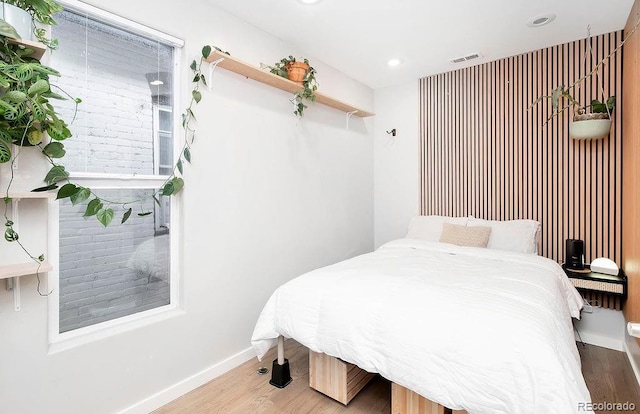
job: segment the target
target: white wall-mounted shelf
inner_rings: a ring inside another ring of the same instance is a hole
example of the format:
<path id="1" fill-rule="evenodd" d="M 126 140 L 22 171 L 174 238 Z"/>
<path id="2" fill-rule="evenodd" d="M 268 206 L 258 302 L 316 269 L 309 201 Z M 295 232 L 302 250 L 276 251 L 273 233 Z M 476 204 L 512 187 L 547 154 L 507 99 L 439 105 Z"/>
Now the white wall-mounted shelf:
<path id="1" fill-rule="evenodd" d="M 206 60 L 210 63 L 218 61 L 217 66 L 279 89 L 292 93 L 302 90 L 302 86 L 285 78 L 276 75 L 244 62 L 234 57 L 218 51 L 213 51 Z M 316 102 L 359 117 L 367 117 L 374 116 L 374 113 L 356 107 L 316 91 Z M 208 79 L 209 83 L 212 80 Z"/>
<path id="2" fill-rule="evenodd" d="M 20 277 L 39 274 L 44 275 L 53 270 L 53 266 L 47 261 L 40 262 L 32 261 L 27 262 L 11 263 L 0 265 L 0 280 L 5 279 L 7 290 L 13 291 L 14 303 L 14 309 L 18 312 L 21 308 Z M 11 219 L 13 222 L 13 227 L 16 232 L 20 234 L 19 225 L 19 205 L 23 202 L 40 202 L 44 201 L 49 214 L 53 210 L 57 211 L 57 205 L 55 202 L 57 192 L 10 192 L 8 196 L 10 200 L 11 208 Z M 6 194 L 0 194 L 0 202 L 6 196 Z M 48 250 L 51 252 L 51 243 Z M 4 261 L 8 257 L 4 257 Z"/>
<path id="3" fill-rule="evenodd" d="M 48 47 L 41 43 L 23 39 L 13 39 L 7 38 L 8 43 L 13 44 L 19 45 L 23 49 L 30 49 L 34 52 L 28 56 L 33 57 L 38 60 L 40 60 L 46 51 Z"/>
<path id="4" fill-rule="evenodd" d="M 0 266 L 0 279 L 4 279 L 29 275 L 33 275 L 37 273 L 45 273 L 53 270 L 53 266 L 46 261 L 39 263 L 33 262 L 20 263 Z"/>
<path id="5" fill-rule="evenodd" d="M 55 199 L 58 193 L 55 192 L 9 192 L 9 198 L 18 200 L 25 199 Z"/>

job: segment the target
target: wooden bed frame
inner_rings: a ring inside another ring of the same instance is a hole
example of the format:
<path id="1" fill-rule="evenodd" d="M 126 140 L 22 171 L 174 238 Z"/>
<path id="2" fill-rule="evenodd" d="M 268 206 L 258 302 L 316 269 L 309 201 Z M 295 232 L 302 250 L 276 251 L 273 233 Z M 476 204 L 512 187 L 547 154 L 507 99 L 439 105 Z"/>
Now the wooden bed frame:
<path id="1" fill-rule="evenodd" d="M 357 394 L 375 375 L 361 369 L 355 365 L 327 355 L 309 350 L 309 383 L 310 387 L 324 394 L 345 405 L 349 403 Z M 397 384 L 392 383 L 391 400 L 392 414 L 468 414 L 463 410 L 452 410 L 429 400 L 414 392 Z"/>

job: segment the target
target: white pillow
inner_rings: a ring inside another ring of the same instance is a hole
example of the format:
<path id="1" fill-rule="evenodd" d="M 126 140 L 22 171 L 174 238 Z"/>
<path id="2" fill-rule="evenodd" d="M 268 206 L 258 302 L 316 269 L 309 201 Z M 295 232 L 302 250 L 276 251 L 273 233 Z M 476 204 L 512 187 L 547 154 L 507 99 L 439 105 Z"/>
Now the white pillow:
<path id="1" fill-rule="evenodd" d="M 465 226 L 469 218 L 465 217 L 452 217 L 431 215 L 429 216 L 416 216 L 411 219 L 408 231 L 407 238 L 438 242 L 442 234 L 443 224 L 446 223 Z"/>
<path id="2" fill-rule="evenodd" d="M 474 218 L 469 218 L 467 226 L 486 226 L 492 228 L 487 248 L 501 250 L 523 253 L 534 254 L 538 254 L 538 238 L 541 226 L 539 222 L 532 220 L 511 220 L 507 221 L 485 220 Z"/>

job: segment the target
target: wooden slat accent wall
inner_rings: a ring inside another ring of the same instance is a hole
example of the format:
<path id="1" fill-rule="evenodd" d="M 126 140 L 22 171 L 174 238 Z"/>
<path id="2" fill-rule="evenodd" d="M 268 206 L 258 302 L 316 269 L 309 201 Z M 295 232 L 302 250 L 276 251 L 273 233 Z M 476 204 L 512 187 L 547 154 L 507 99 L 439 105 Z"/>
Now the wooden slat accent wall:
<path id="1" fill-rule="evenodd" d="M 566 238 L 577 238 L 585 241 L 587 261 L 603 255 L 621 264 L 622 147 L 621 132 L 622 108 L 616 108 L 610 135 L 603 140 L 577 141 L 568 137 L 570 111 L 544 125 L 552 106 L 546 102 L 530 108 L 531 103 L 539 96 L 548 94 L 560 84 L 569 85 L 587 72 L 622 41 L 622 31 L 592 37 L 593 59 L 586 54 L 586 39 L 421 79 L 421 213 L 460 216 L 472 215 L 480 218 L 501 220 L 529 218 L 542 222 L 542 255 L 558 261 L 563 260 Z M 599 76 L 606 97 L 614 93 L 619 104 L 622 100 L 622 58 L 619 52 L 601 71 Z M 596 98 L 602 100 L 599 81 L 591 78 L 577 88 L 573 96 L 583 104 Z"/>
<path id="2" fill-rule="evenodd" d="M 623 267 L 628 278 L 628 296 L 624 309 L 625 316 L 628 321 L 640 321 L 640 116 L 640 52 L 640 31 L 636 31 L 624 45 L 624 79 L 625 95 L 622 103 L 623 109 L 626 115 L 623 123 L 624 131 L 623 148 L 624 152 L 623 163 L 623 222 L 624 236 Z M 627 34 L 640 17 L 640 0 L 636 0 L 632 9 L 625 28 Z"/>

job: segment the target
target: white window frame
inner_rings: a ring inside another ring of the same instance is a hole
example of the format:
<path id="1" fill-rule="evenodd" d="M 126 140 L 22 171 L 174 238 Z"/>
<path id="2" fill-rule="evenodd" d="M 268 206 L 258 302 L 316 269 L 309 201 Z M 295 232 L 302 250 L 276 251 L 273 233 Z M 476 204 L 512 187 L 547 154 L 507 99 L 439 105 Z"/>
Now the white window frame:
<path id="1" fill-rule="evenodd" d="M 181 295 L 182 289 L 180 252 L 181 252 L 179 219 L 180 215 L 180 195 L 171 197 L 170 249 L 171 253 L 170 268 L 170 303 L 160 307 L 62 333 L 59 332 L 59 314 L 60 310 L 59 285 L 59 208 L 56 202 L 49 215 L 48 257 L 54 268 L 48 275 L 48 288 L 53 291 L 48 298 L 49 355 L 55 353 L 124 332 L 129 331 L 185 313 L 181 308 Z M 181 48 L 185 45 L 182 40 L 90 5 L 74 0 L 60 0 L 59 3 L 67 10 L 82 14 L 136 34 L 157 40 L 174 47 L 173 88 L 173 109 L 174 157 L 176 161 L 181 147 L 181 121 L 179 115 L 180 101 L 181 69 L 182 65 Z M 158 189 L 168 177 L 164 176 L 127 174 L 77 173 L 71 172 L 71 179 L 76 183 L 96 190 L 105 189 Z"/>
<path id="2" fill-rule="evenodd" d="M 154 163 L 154 174 L 159 175 L 160 168 L 172 168 L 174 165 L 161 165 L 160 160 L 160 136 L 162 133 L 173 132 L 175 131 L 168 131 L 160 129 L 160 112 L 167 112 L 171 113 L 175 121 L 175 117 L 171 108 L 170 108 L 165 105 L 155 104 L 154 102 L 153 107 L 153 129 L 154 135 L 153 137 L 154 141 L 153 145 L 154 151 L 154 159 L 159 161 Z"/>

